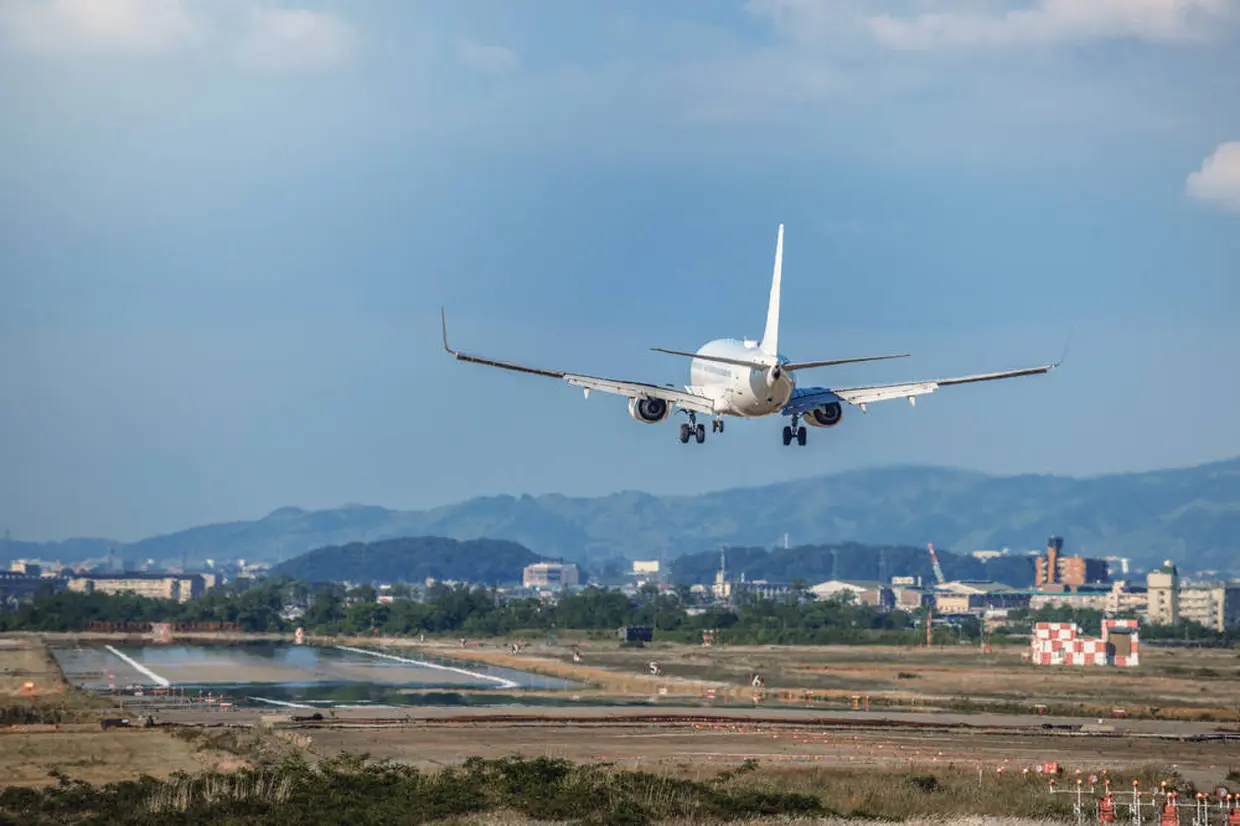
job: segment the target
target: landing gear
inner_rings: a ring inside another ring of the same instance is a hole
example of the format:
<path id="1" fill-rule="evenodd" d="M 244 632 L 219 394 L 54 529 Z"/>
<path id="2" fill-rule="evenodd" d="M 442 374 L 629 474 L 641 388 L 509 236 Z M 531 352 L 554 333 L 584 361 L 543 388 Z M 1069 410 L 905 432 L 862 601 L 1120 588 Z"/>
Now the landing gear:
<path id="1" fill-rule="evenodd" d="M 680 430 L 680 439 L 681 443 L 688 443 L 690 438 L 694 438 L 698 444 L 704 443 L 706 437 L 705 426 L 696 422 L 696 413 L 690 411 L 689 415 L 691 421 L 687 424 L 682 424 Z"/>
<path id="2" fill-rule="evenodd" d="M 793 415 L 791 426 L 784 426 L 782 436 L 784 446 L 790 445 L 794 438 L 801 447 L 807 444 L 807 429 L 803 426 L 799 425 L 799 416 Z"/>
<path id="3" fill-rule="evenodd" d="M 716 417 L 712 422 L 712 432 L 717 432 L 722 433 L 724 430 L 725 420 L 721 417 Z"/>

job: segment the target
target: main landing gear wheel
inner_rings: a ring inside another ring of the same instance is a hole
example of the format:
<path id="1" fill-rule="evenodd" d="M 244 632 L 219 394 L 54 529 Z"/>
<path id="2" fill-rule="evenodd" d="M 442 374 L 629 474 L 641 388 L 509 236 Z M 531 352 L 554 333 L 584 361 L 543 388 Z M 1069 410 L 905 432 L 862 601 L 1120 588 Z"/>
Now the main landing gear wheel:
<path id="1" fill-rule="evenodd" d="M 783 445 L 789 446 L 794 438 L 800 446 L 804 446 L 807 442 L 807 429 L 803 426 L 799 425 L 799 418 L 794 416 L 791 426 L 785 426 L 782 433 Z"/>
<path id="2" fill-rule="evenodd" d="M 690 412 L 690 422 L 687 424 L 682 424 L 680 431 L 680 441 L 687 444 L 691 438 L 695 439 L 698 444 L 704 443 L 706 436 L 705 428 L 704 424 L 697 423 L 695 414 Z"/>

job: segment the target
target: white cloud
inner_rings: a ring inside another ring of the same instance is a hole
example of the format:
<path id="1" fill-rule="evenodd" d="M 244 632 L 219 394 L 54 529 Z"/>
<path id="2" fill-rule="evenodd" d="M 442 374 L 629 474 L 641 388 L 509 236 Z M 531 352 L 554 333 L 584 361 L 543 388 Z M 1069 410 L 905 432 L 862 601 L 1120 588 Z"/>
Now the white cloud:
<path id="1" fill-rule="evenodd" d="M 771 19 L 778 30 L 798 41 L 841 44 L 846 40 L 858 39 L 892 49 L 913 50 L 1053 44 L 1116 39 L 1128 39 L 1164 43 L 1196 42 L 1212 35 L 1220 24 L 1237 20 L 1237 12 L 1231 0 L 1017 0 L 890 0 L 871 4 L 856 0 L 748 0 L 747 7 L 752 14 Z"/>
<path id="2" fill-rule="evenodd" d="M 357 37 L 353 28 L 344 20 L 330 13 L 298 9 L 259 9 L 251 12 L 250 25 L 239 51 L 239 58 L 244 65 L 275 71 L 291 71 L 328 68 L 344 63 L 350 58 L 356 46 Z"/>
<path id="3" fill-rule="evenodd" d="M 205 53 L 236 58 L 242 65 L 265 70 L 286 71 L 329 68 L 349 60 L 358 41 L 353 27 L 335 14 L 296 8 L 268 8 L 253 0 L 0 0 L 0 35 L 26 49 L 58 57 L 107 52 L 116 53 L 165 54 L 183 50 L 189 46 L 205 46 Z"/>
<path id="4" fill-rule="evenodd" d="M 457 57 L 464 64 L 472 68 L 491 74 L 506 74 L 517 68 L 519 60 L 515 52 L 503 46 L 483 44 L 466 39 L 458 42 L 457 47 Z"/>
<path id="5" fill-rule="evenodd" d="M 870 18 L 870 28 L 877 42 L 894 48 L 927 49 L 946 47 L 995 47 L 1111 39 L 1130 39 L 1169 43 L 1198 41 L 1209 33 L 1211 24 L 1229 13 L 1225 0 L 1041 0 L 1035 6 L 1010 10 L 1002 14 L 935 12 L 900 18 L 885 14 Z"/>
<path id="6" fill-rule="evenodd" d="M 1186 192 L 1192 198 L 1211 203 L 1231 211 L 1240 212 L 1240 140 L 1220 144 L 1212 155 L 1205 159 L 1200 169 L 1189 174 L 1186 183 Z"/>
<path id="7" fill-rule="evenodd" d="M 166 52 L 181 47 L 195 39 L 200 32 L 200 24 L 187 9 L 183 0 L 14 0 L 0 10 L 0 29 L 9 39 L 30 50 L 55 54 L 82 51 Z"/>

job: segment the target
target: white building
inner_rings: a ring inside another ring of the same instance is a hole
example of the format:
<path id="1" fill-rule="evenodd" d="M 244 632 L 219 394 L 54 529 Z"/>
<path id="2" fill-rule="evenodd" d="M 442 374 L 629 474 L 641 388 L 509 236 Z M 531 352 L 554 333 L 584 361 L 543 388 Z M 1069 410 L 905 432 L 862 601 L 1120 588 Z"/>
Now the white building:
<path id="1" fill-rule="evenodd" d="M 569 563 L 536 563 L 525 567 L 523 574 L 523 585 L 527 588 L 556 588 L 579 585 L 579 573 L 576 565 Z"/>

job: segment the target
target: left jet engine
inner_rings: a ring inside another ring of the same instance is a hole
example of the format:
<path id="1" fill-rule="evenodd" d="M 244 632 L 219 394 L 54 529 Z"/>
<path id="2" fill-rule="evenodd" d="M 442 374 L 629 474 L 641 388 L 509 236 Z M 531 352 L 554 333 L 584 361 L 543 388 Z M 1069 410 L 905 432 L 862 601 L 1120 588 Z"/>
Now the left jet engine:
<path id="1" fill-rule="evenodd" d="M 655 398 L 629 398 L 629 413 L 635 420 L 645 423 L 657 423 L 666 419 L 670 412 L 670 405 L 666 400 Z"/>

